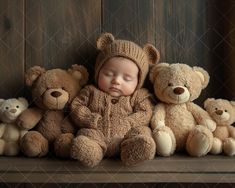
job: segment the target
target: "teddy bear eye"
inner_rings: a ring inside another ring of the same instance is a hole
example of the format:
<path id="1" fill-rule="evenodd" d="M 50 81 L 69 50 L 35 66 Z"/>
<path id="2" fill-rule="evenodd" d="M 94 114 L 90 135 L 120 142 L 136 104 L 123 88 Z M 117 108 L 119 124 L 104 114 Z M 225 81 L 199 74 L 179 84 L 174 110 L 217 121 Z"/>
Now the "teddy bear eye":
<path id="1" fill-rule="evenodd" d="M 226 112 L 227 112 L 226 108 L 225 111 Z"/>
<path id="2" fill-rule="evenodd" d="M 173 84 L 172 83 L 168 83 L 168 86 L 173 86 Z"/>
<path id="3" fill-rule="evenodd" d="M 10 107 L 5 107 L 6 110 L 10 109 L 8 108 Z"/>
<path id="4" fill-rule="evenodd" d="M 17 108 L 19 108 L 18 104 L 16 107 Z"/>
<path id="5" fill-rule="evenodd" d="M 218 108 L 215 108 L 215 110 L 218 110 Z"/>

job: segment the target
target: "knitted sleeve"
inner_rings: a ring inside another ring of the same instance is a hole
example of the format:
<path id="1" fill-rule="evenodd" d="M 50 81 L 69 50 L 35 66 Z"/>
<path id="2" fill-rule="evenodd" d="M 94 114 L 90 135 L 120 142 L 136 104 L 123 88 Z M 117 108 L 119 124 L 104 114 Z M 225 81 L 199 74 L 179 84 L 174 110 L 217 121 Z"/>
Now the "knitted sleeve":
<path id="1" fill-rule="evenodd" d="M 130 123 L 131 127 L 138 126 L 149 126 L 150 121 L 152 116 L 153 110 L 153 99 L 151 94 L 145 89 L 139 89 L 135 95 L 133 95 L 133 106 L 134 112 L 130 115 L 128 116 L 126 120 Z"/>
<path id="2" fill-rule="evenodd" d="M 89 86 L 87 86 L 79 92 L 79 94 L 73 101 L 71 105 L 71 117 L 77 126 L 87 128 L 97 128 L 97 124 L 100 119 L 101 119 L 101 115 L 100 114 L 91 112 L 91 111 L 88 107 L 91 96 L 91 90 Z"/>

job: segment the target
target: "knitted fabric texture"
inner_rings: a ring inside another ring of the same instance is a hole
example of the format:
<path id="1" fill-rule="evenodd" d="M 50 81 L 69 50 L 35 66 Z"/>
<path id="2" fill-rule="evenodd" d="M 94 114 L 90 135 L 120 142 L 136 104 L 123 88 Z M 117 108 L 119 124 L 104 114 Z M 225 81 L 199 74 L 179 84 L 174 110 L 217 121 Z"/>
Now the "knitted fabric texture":
<path id="1" fill-rule="evenodd" d="M 122 96 L 118 99 L 114 99 L 109 95 L 102 91 L 90 85 L 82 89 L 79 94 L 74 100 L 71 105 L 71 115 L 73 119 L 77 124 L 80 128 L 86 128 L 95 129 L 103 133 L 104 137 L 107 139 L 106 142 L 109 143 L 114 137 L 123 138 L 128 131 L 133 127 L 138 126 L 148 126 L 152 115 L 152 109 L 153 107 L 151 97 L 152 96 L 146 89 L 142 89 L 136 90 L 132 96 Z"/>
<path id="2" fill-rule="evenodd" d="M 149 66 L 146 54 L 144 50 L 139 46 L 133 42 L 125 40 L 115 40 L 110 44 L 109 44 L 102 50 L 99 53 L 96 60 L 95 71 L 95 76 L 96 82 L 98 79 L 98 75 L 101 68 L 104 63 L 109 59 L 113 57 L 122 57 L 127 58 L 131 60 L 138 66 L 139 70 L 139 81 L 137 87 L 137 89 L 141 88 L 143 84 L 149 69 Z"/>

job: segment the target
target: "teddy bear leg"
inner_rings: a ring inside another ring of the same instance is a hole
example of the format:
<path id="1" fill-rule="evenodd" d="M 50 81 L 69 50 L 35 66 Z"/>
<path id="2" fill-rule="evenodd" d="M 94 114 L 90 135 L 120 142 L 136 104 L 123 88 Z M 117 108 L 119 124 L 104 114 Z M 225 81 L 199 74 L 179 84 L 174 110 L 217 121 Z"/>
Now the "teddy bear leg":
<path id="1" fill-rule="evenodd" d="M 54 149 L 56 156 L 64 158 L 69 158 L 70 156 L 70 151 L 72 146 L 73 138 L 74 140 L 74 135 L 71 133 L 65 133 L 63 134 L 62 134 L 55 140 L 54 145 Z"/>
<path id="2" fill-rule="evenodd" d="M 149 127 L 143 126 L 139 126 L 131 129 L 127 134 L 121 144 L 121 159 L 125 165 L 134 165 L 140 162 L 147 160 L 153 159 L 155 155 L 156 150 L 156 146 L 154 141 L 152 137 L 151 129 Z"/>
<path id="3" fill-rule="evenodd" d="M 18 142 L 6 142 L 5 146 L 4 155 L 9 156 L 17 156 L 15 155 L 19 154 L 20 150 Z"/>
<path id="4" fill-rule="evenodd" d="M 186 148 L 187 152 L 192 156 L 198 157 L 206 155 L 206 154 L 211 150 L 213 142 L 213 135 L 209 129 L 201 125 L 197 125 L 195 129 L 190 132 L 188 138 L 187 137 Z"/>
<path id="5" fill-rule="evenodd" d="M 0 139 L 0 155 L 3 155 L 4 154 L 5 142 L 3 139 Z"/>
<path id="6" fill-rule="evenodd" d="M 210 151 L 210 153 L 215 155 L 218 154 L 222 153 L 222 141 L 219 139 L 215 137 L 213 139 L 213 143 L 212 147 Z"/>
<path id="7" fill-rule="evenodd" d="M 92 129 L 81 129 L 80 131 L 79 129 L 77 136 L 73 141 L 71 151 L 71 157 L 80 161 L 84 166 L 93 167 L 99 164 L 102 159 L 107 148 L 104 137 L 102 133 L 96 130 Z"/>
<path id="8" fill-rule="evenodd" d="M 234 156 L 235 154 L 235 140 L 232 138 L 227 138 L 223 143 L 223 150 L 226 155 L 230 156 Z"/>
<path id="9" fill-rule="evenodd" d="M 156 128 L 153 132 L 153 137 L 155 141 L 156 145 L 156 151 L 158 155 L 163 156 L 169 156 L 173 154 L 176 148 L 176 140 L 174 134 L 170 128 L 165 126 L 158 128 Z"/>
<path id="10" fill-rule="evenodd" d="M 49 145 L 47 139 L 43 137 L 43 135 L 36 131 L 29 131 L 28 133 L 24 135 L 20 142 L 20 148 L 21 150 L 24 154 L 25 155 L 29 157 L 40 157 L 45 156 L 48 152 Z"/>

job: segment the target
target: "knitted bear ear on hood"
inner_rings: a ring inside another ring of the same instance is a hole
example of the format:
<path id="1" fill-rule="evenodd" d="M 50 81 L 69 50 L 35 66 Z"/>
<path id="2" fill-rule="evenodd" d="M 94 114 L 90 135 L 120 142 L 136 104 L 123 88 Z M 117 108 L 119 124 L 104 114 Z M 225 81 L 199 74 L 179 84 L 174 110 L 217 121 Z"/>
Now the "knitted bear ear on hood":
<path id="1" fill-rule="evenodd" d="M 111 44 L 115 39 L 113 35 L 110 33 L 104 33 L 102 34 L 101 34 L 99 38 L 97 40 L 97 49 L 102 51 L 103 50 L 107 47 L 107 45 Z"/>
<path id="2" fill-rule="evenodd" d="M 154 66 L 155 65 L 159 62 L 160 58 L 160 52 L 151 44 L 147 43 L 143 48 L 143 49 L 145 52 L 150 66 Z"/>
<path id="3" fill-rule="evenodd" d="M 27 86 L 32 86 L 33 84 L 38 78 L 39 77 L 44 73 L 47 71 L 43 68 L 39 66 L 34 66 L 32 67 L 28 70 L 27 71 L 25 74 L 25 81 Z"/>

